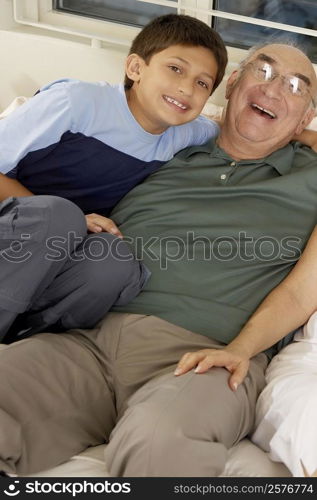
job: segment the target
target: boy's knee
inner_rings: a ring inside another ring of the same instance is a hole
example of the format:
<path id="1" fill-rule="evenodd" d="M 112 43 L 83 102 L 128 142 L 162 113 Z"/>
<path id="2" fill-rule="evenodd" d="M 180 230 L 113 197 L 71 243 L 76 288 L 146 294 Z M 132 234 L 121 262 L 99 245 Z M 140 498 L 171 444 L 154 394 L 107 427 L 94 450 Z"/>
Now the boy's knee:
<path id="1" fill-rule="evenodd" d="M 63 236 L 68 238 L 71 232 L 75 235 L 83 237 L 87 235 L 87 226 L 84 214 L 80 208 L 71 201 L 61 197 L 46 195 L 48 196 L 36 196 L 43 199 L 38 201 L 41 203 L 45 211 L 49 226 L 48 229 L 50 236 Z"/>
<path id="2" fill-rule="evenodd" d="M 143 264 L 136 260 L 127 244 L 120 239 L 108 233 L 102 233 L 97 235 L 89 235 L 85 242 L 83 249 L 84 255 L 87 260 L 86 273 L 86 285 L 92 288 L 92 293 L 97 297 L 112 295 L 116 304 L 124 304 L 130 301 L 140 292 L 147 280 L 150 274 Z"/>
<path id="3" fill-rule="evenodd" d="M 7 218 L 8 222 L 13 221 L 11 229 L 12 237 L 19 238 L 19 234 L 30 234 L 34 242 L 42 240 L 45 237 L 61 237 L 68 238 L 71 231 L 78 236 L 84 237 L 87 233 L 87 226 L 84 214 L 75 204 L 68 200 L 60 197 L 45 195 L 34 196 L 8 199 L 5 209 L 13 213 L 13 218 Z M 6 218 L 2 218 L 2 225 L 6 222 Z"/>

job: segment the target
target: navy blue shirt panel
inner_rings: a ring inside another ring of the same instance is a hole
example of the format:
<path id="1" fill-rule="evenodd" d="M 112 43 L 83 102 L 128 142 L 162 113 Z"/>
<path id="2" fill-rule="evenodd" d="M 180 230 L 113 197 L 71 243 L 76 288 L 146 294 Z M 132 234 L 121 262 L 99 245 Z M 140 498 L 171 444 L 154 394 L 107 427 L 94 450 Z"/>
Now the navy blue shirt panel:
<path id="1" fill-rule="evenodd" d="M 94 212 L 107 216 L 123 196 L 152 173 L 156 171 L 165 162 L 156 160 L 149 162 L 143 161 L 115 149 L 92 137 L 88 137 L 81 133 L 73 133 L 69 131 L 63 134 L 59 142 L 39 150 L 28 153 L 7 176 L 15 178 L 36 195 L 47 194 L 59 196 L 69 199 L 79 206 L 86 213 Z"/>

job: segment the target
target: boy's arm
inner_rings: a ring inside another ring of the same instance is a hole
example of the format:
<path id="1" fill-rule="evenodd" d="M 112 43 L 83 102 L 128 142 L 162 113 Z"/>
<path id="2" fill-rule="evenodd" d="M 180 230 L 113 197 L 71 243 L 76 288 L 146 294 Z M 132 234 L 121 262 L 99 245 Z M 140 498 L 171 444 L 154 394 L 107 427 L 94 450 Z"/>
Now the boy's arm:
<path id="1" fill-rule="evenodd" d="M 0 173 L 0 202 L 7 198 L 11 196 L 19 197 L 32 195 L 33 193 L 26 188 L 18 181 L 10 178 Z"/>
<path id="2" fill-rule="evenodd" d="M 308 146 L 309 146 L 317 152 L 317 131 L 311 130 L 304 130 L 301 134 L 294 136 L 294 140 L 300 141 L 301 142 Z"/>
<path id="3" fill-rule="evenodd" d="M 67 84 L 56 82 L 30 99 L 4 118 L 0 120 L 0 174 L 6 174 L 11 172 L 28 153 L 36 151 L 43 150 L 53 144 L 58 143 L 63 134 L 67 131 L 71 129 L 73 122 L 73 109 L 71 105 L 67 90 Z M 25 195 L 29 195 L 20 184 L 12 179 L 3 179 L 1 176 L 0 191 L 0 200 L 12 195 L 20 196 Z"/>
<path id="4" fill-rule="evenodd" d="M 264 300 L 245 325 L 237 337 L 223 349 L 219 350 L 206 349 L 192 353 L 188 353 L 180 360 L 175 374 L 180 375 L 197 366 L 196 372 L 202 373 L 214 366 L 225 367 L 231 374 L 229 381 L 230 386 L 234 391 L 247 374 L 250 358 L 268 348 L 280 340 L 287 334 L 304 324 L 317 308 L 317 291 L 316 287 L 317 273 L 317 228 L 315 228 L 301 257 L 296 265 L 290 273 Z"/>

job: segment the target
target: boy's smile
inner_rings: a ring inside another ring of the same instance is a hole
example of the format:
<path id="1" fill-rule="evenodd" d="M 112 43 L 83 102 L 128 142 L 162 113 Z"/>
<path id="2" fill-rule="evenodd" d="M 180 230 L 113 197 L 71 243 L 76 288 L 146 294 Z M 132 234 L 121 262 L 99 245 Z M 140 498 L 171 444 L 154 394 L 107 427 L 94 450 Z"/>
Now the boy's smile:
<path id="1" fill-rule="evenodd" d="M 180 125 L 195 119 L 200 113 L 212 91 L 218 68 L 215 58 L 209 49 L 199 46 L 173 45 L 153 55 L 148 64 L 138 55 L 132 53 L 127 60 L 127 73 L 134 82 L 133 87 L 127 91 L 127 99 L 129 107 L 135 118 L 146 131 L 156 135 L 163 132 L 170 126 Z"/>
<path id="2" fill-rule="evenodd" d="M 178 101 L 175 99 L 174 99 L 171 97 L 163 95 L 163 99 L 169 103 L 173 105 L 178 107 L 180 109 L 184 111 L 185 111 L 188 109 L 188 105 L 183 102 Z"/>

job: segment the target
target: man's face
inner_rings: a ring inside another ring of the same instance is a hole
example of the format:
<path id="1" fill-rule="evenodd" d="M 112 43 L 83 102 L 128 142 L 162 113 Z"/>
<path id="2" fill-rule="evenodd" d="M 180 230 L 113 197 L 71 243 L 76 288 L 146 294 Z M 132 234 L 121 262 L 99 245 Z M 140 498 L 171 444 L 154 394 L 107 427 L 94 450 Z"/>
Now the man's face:
<path id="1" fill-rule="evenodd" d="M 132 54 L 128 59 L 127 73 L 134 81 L 132 91 L 127 95 L 130 108 L 136 118 L 146 131 L 157 134 L 162 132 L 172 125 L 181 125 L 194 119 L 200 114 L 205 103 L 212 91 L 217 74 L 218 68 L 215 58 L 209 49 L 198 46 L 173 45 L 152 56 L 148 64 L 136 54 Z"/>
<path id="2" fill-rule="evenodd" d="M 311 120 L 314 114 L 314 110 L 311 105 L 312 97 L 316 95 L 317 86 L 315 73 L 309 60 L 297 48 L 278 44 L 264 46 L 253 54 L 240 75 L 237 71 L 228 79 L 227 95 L 229 99 L 228 110 L 228 134 L 232 133 L 254 143 L 258 143 L 273 150 L 283 146 L 296 134 L 300 133 Z M 298 78 L 293 81 L 299 83 L 301 91 L 290 92 L 294 88 L 292 79 L 287 74 Z M 264 69 L 269 71 L 268 75 L 273 75 L 273 79 L 265 81 L 263 75 Z"/>

